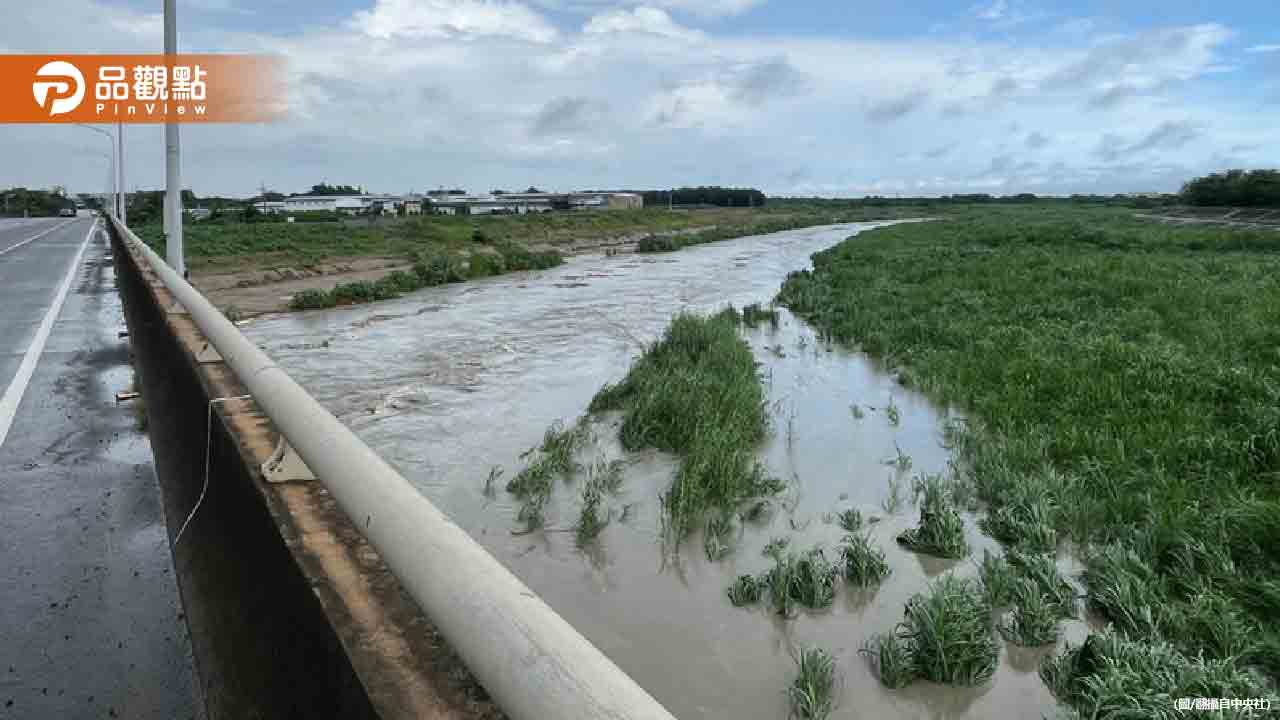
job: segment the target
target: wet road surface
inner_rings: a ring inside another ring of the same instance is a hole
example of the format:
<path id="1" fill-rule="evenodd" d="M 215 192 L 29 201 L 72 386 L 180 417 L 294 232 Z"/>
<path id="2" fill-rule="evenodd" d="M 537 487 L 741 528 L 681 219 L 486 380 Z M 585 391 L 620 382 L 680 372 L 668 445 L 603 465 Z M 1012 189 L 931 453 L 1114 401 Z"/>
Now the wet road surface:
<path id="1" fill-rule="evenodd" d="M 762 462 L 789 486 L 762 521 L 738 526 L 735 551 L 722 562 L 707 562 L 697 535 L 674 554 L 663 544 L 659 496 L 670 484 L 677 463 L 662 452 L 622 453 L 612 417 L 592 426 L 597 440 L 578 457 L 584 464 L 617 458 L 625 462 L 622 490 L 604 503 L 613 519 L 596 541 L 579 548 L 574 535 L 585 472 L 572 482 L 557 482 L 545 530 L 526 535 L 515 517 L 519 505 L 502 487 L 524 464 L 519 454 L 538 443 L 550 423 L 574 423 L 603 384 L 620 380 L 643 345 L 657 338 L 675 312 L 770 301 L 787 273 L 809 266 L 809 256 L 873 225 L 846 225 L 794 231 L 692 247 L 673 254 L 576 257 L 558 268 L 424 290 L 391 302 L 261 319 L 245 329 L 278 363 L 561 614 L 680 718 L 759 719 L 787 717 L 786 687 L 794 674 L 793 650 L 815 644 L 835 654 L 842 681 L 837 717 L 1052 717 L 1056 704 L 1037 674 L 1038 661 L 1053 648 L 1023 649 L 1002 643 L 1001 665 L 993 681 L 977 688 L 953 688 L 921 682 L 899 691 L 885 691 L 858 651 L 872 635 L 889 631 L 902 618 L 905 602 L 945 571 L 973 577 L 983 549 L 997 547 L 965 516 L 971 555 L 964 561 L 944 561 L 906 551 L 893 540 L 919 518 L 909 490 L 913 474 L 946 472 L 950 458 L 941 433 L 947 410 L 900 384 L 867 356 L 830 346 L 783 310 L 780 326 L 744 331 L 767 387 L 772 433 L 759 450 Z M 733 609 L 724 592 L 737 575 L 768 569 L 760 550 L 773 537 L 788 537 L 796 550 L 823 544 L 830 551 L 844 534 L 831 517 L 849 506 L 871 519 L 872 542 L 883 550 L 894 572 L 878 591 L 840 590 L 833 608 L 781 622 L 764 609 Z M 1078 644 L 1085 628 L 1079 623 L 1064 625 L 1064 634 Z M 488 494 L 484 483 L 495 466 L 504 470 Z M 899 452 L 911 457 L 910 470 L 893 465 Z"/>
<path id="2" fill-rule="evenodd" d="M 203 715 L 147 438 L 136 430 L 131 407 L 115 403 L 115 393 L 132 387 L 127 340 L 116 337 L 124 324 L 111 265 L 109 243 L 92 218 L 62 219 L 0 220 L 0 540 L 0 718 L 197 718 Z"/>

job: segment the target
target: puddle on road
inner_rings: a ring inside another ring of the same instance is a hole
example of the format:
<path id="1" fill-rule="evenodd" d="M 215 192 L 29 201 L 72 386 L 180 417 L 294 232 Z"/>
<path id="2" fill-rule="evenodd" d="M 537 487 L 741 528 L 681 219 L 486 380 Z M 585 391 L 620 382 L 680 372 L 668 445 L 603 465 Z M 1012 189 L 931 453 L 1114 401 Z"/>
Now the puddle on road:
<path id="1" fill-rule="evenodd" d="M 674 560 L 663 547 L 658 496 L 670 483 L 676 459 L 657 452 L 622 453 L 611 418 L 595 425 L 597 440 L 582 461 L 599 456 L 625 459 L 623 490 L 606 501 L 614 519 L 594 543 L 580 550 L 573 532 L 583 478 L 557 484 L 545 531 L 521 535 L 516 503 L 501 487 L 523 465 L 518 455 L 540 441 L 545 428 L 558 419 L 572 424 L 603 384 L 621 379 L 642 346 L 658 337 L 674 313 L 684 309 L 702 312 L 772 299 L 787 272 L 809 266 L 809 256 L 877 223 L 806 229 L 689 248 L 674 256 L 582 256 L 557 269 L 431 289 L 386 304 L 266 318 L 245 330 L 285 369 L 560 613 L 680 718 L 785 718 L 785 690 L 795 671 L 791 653 L 796 646 L 819 645 L 836 655 L 841 682 L 837 717 L 1037 717 L 1054 714 L 1055 703 L 1036 673 L 1040 659 L 1050 649 L 1026 650 L 1002 643 L 1000 670 L 992 681 L 978 688 L 960 689 L 918 682 L 901 691 L 883 689 L 858 651 L 869 638 L 901 621 L 906 600 L 946 570 L 976 576 L 975 558 L 996 545 L 965 517 L 972 553 L 965 561 L 944 561 L 904 551 L 893 539 L 917 521 L 909 490 L 912 474 L 945 472 L 950 457 L 941 439 L 943 409 L 898 384 L 867 357 L 825 344 L 803 323 L 782 310 L 780 326 L 745 330 L 767 384 L 773 431 L 759 452 L 772 472 L 790 483 L 764 521 L 743 524 L 734 553 L 717 564 L 706 560 L 699 537 L 690 538 Z M 770 564 L 760 551 L 772 537 L 789 537 L 795 550 L 821 544 L 833 549 L 843 534 L 831 515 L 850 506 L 881 520 L 869 526 L 873 542 L 884 551 L 894 572 L 876 592 L 841 587 L 834 607 L 783 622 L 765 608 L 740 609 L 730 606 L 724 591 L 738 574 L 762 572 Z M 884 510 L 892 478 L 905 501 L 895 514 Z M 505 471 L 492 498 L 484 495 L 485 480 L 496 465 Z M 900 451 L 911 457 L 911 469 L 900 473 L 890 462 Z M 1079 643 L 1086 625 L 1071 621 L 1063 633 Z M 886 415 L 890 397 L 900 413 L 896 426 Z"/>

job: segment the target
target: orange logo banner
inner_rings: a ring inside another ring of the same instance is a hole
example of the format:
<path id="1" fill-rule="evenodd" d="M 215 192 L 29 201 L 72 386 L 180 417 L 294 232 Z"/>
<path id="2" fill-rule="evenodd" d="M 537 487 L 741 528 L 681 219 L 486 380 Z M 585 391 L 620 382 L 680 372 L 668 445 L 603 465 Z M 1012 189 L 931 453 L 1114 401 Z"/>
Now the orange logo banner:
<path id="1" fill-rule="evenodd" d="M 0 55 L 0 123 L 193 123 L 266 122 L 283 118 L 287 111 L 283 59 L 274 56 L 215 54 L 148 55 Z"/>

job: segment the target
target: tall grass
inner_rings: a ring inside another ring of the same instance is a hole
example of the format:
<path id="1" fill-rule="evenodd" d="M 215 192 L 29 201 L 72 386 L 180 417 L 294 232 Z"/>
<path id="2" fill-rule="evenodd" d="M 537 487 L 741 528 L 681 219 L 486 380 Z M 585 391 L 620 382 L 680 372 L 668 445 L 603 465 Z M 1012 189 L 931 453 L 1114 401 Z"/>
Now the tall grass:
<path id="1" fill-rule="evenodd" d="M 677 454 L 682 459 L 671 487 L 661 496 L 668 527 L 679 540 L 696 528 L 710 510 L 728 514 L 749 499 L 778 492 L 783 486 L 756 460 L 755 449 L 766 433 L 767 421 L 763 391 L 749 346 L 738 336 L 736 314 L 732 310 L 708 317 L 685 314 L 676 315 L 660 340 L 647 348 L 620 383 L 604 387 L 591 401 L 590 412 L 619 411 L 624 414 L 618 437 L 627 450 L 653 447 Z"/>
<path id="2" fill-rule="evenodd" d="M 841 567 L 844 577 L 848 583 L 864 588 L 879 585 L 891 572 L 883 552 L 871 544 L 868 536 L 850 534 L 843 539 L 840 547 Z"/>
<path id="3" fill-rule="evenodd" d="M 1170 692 L 1165 673 L 1202 672 L 1199 657 L 1223 659 L 1210 673 L 1223 682 L 1243 684 L 1249 667 L 1275 678 L 1280 668 L 1280 556 L 1266 549 L 1280 546 L 1280 366 L 1274 350 L 1280 343 L 1274 308 L 1280 307 L 1280 235 L 1144 224 L 1109 211 L 997 210 L 952 221 L 878 229 L 815 256 L 813 270 L 790 275 L 778 300 L 830 336 L 911 368 L 912 385 L 972 418 L 948 438 L 988 512 L 982 526 L 1007 545 L 1036 556 L 1069 540 L 1084 550 L 1089 605 L 1117 628 L 1107 647 L 1153 672 L 1123 673 L 1104 663 L 1065 664 L 1072 691 L 1061 696 L 1085 715 L 1118 716 L 1122 707 L 1155 708 L 1148 700 Z"/>
<path id="4" fill-rule="evenodd" d="M 805 648 L 796 653 L 797 675 L 787 692 L 791 708 L 791 717 L 797 720 L 823 720 L 828 717 L 834 708 L 836 684 L 834 658 L 825 650 L 818 648 Z"/>
<path id="5" fill-rule="evenodd" d="M 968 546 L 965 539 L 963 522 L 953 504 L 945 482 L 940 475 L 930 475 L 919 479 L 915 492 L 920 499 L 920 521 L 918 526 L 899 535 L 898 542 L 910 550 L 945 558 L 956 559 L 964 557 L 968 552 Z"/>
<path id="6" fill-rule="evenodd" d="M 887 687 L 904 687 L 916 678 L 954 685 L 978 685 L 988 680 L 994 673 L 997 663 L 998 649 L 993 638 L 994 630 L 991 608 L 974 582 L 948 574 L 933 583 L 926 592 L 915 596 L 907 603 L 904 620 L 889 634 L 876 637 L 861 651 L 870 658 L 873 669 Z"/>

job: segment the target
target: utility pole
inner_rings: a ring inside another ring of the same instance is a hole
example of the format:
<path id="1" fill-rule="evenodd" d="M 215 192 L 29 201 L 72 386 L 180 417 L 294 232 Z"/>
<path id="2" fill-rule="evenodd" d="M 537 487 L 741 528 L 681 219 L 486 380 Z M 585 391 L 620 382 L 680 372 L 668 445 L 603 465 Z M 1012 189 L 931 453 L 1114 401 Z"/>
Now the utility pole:
<path id="1" fill-rule="evenodd" d="M 118 122 L 117 127 L 118 149 L 119 156 L 116 165 L 116 171 L 118 174 L 118 186 L 119 190 L 117 194 L 118 210 L 117 214 L 122 225 L 127 225 L 127 198 L 126 181 L 124 167 L 124 141 L 123 122 Z"/>
<path id="2" fill-rule="evenodd" d="M 166 182 L 166 204 L 169 210 L 166 220 L 168 224 L 166 247 L 167 261 L 180 276 L 186 276 L 183 246 L 183 232 L 180 165 L 180 145 L 179 126 L 170 119 L 165 126 Z M 176 0 L 164 0 L 164 50 L 170 73 L 176 59 L 177 43 Z"/>

